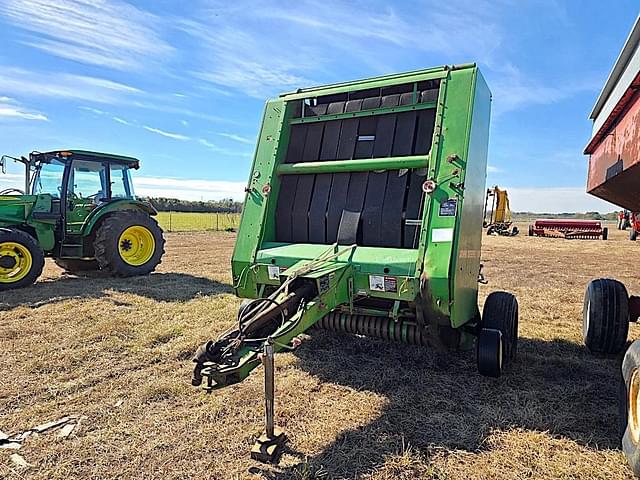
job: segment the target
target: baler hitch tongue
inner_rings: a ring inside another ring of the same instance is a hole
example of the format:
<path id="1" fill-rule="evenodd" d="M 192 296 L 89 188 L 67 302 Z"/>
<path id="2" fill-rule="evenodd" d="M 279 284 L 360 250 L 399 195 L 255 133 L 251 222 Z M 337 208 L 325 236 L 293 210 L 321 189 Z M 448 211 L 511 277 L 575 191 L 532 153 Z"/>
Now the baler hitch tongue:
<path id="1" fill-rule="evenodd" d="M 203 377 L 207 377 L 207 387 L 209 391 L 239 382 L 247 376 L 260 362 L 260 355 L 266 342 L 274 342 L 279 350 L 289 342 L 289 332 L 302 333 L 296 329 L 303 313 L 307 301 L 315 296 L 315 290 L 312 284 L 303 283 L 292 292 L 286 288 L 281 288 L 269 297 L 255 299 L 239 310 L 238 326 L 224 333 L 215 341 L 210 340 L 199 347 L 193 358 L 195 364 L 192 377 L 192 386 L 202 385 Z"/>

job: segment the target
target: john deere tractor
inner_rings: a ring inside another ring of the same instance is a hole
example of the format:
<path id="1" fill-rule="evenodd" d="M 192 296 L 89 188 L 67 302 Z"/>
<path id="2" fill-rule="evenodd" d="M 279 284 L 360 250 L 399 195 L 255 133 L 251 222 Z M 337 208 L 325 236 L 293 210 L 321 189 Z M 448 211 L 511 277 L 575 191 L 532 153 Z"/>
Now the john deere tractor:
<path id="1" fill-rule="evenodd" d="M 3 156 L 0 162 L 3 173 L 8 159 L 24 164 L 25 171 L 25 190 L 11 188 L 0 191 L 0 291 L 27 286 L 35 282 L 42 272 L 45 257 L 52 257 L 59 266 L 72 273 L 99 269 L 110 275 L 124 277 L 149 274 L 160 263 L 164 250 L 163 232 L 153 217 L 158 212 L 150 205 L 135 198 L 129 171 L 139 168 L 139 161 L 134 158 L 87 151 L 69 150 L 42 153 L 33 151 L 28 158 Z"/>

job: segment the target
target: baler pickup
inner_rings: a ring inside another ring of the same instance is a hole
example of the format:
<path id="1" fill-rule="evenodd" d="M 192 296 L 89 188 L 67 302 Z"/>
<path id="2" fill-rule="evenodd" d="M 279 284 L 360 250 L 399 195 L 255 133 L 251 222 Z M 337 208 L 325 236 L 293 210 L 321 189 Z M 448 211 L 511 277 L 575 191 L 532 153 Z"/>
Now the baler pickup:
<path id="1" fill-rule="evenodd" d="M 608 235 L 608 228 L 602 226 L 602 222 L 595 220 L 552 219 L 539 219 L 529 226 L 529 236 L 552 237 L 570 239 L 596 239 L 601 238 L 606 241 Z"/>

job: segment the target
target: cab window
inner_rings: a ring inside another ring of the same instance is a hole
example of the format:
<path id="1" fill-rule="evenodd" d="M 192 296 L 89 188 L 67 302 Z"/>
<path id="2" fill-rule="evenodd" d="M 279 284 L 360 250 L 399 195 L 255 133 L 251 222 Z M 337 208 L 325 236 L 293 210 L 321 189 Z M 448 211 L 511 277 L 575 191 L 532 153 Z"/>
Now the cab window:
<path id="1" fill-rule="evenodd" d="M 132 185 L 129 168 L 125 165 L 112 164 L 110 167 L 111 197 L 112 198 L 134 198 L 134 194 L 132 189 Z"/>
<path id="2" fill-rule="evenodd" d="M 96 203 L 107 199 L 109 194 L 106 177 L 106 167 L 103 163 L 74 160 L 72 164 L 72 168 L 69 177 L 67 188 L 67 198 L 77 198 L 88 199 Z"/>
<path id="3" fill-rule="evenodd" d="M 33 185 L 32 192 L 34 195 L 45 194 L 49 194 L 54 198 L 60 198 L 62 188 L 65 165 L 64 163 L 58 160 L 53 159 L 48 163 L 43 163 L 37 170 Z"/>

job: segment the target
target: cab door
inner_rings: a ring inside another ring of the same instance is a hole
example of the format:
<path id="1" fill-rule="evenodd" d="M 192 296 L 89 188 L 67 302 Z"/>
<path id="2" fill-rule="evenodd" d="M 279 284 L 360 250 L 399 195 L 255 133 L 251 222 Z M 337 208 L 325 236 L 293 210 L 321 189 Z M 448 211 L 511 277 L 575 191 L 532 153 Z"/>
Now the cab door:
<path id="1" fill-rule="evenodd" d="M 108 201 L 110 195 L 109 184 L 109 171 L 107 162 L 102 162 L 78 160 L 73 160 L 68 177 L 66 193 L 66 232 L 70 234 L 79 234 L 85 220 L 90 213 L 103 203 Z"/>

